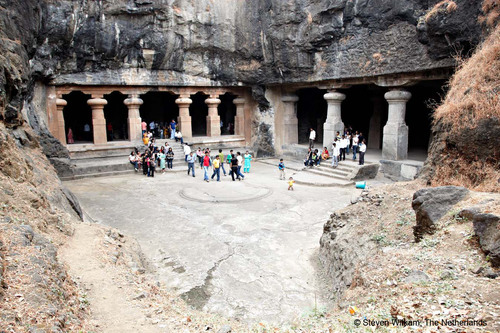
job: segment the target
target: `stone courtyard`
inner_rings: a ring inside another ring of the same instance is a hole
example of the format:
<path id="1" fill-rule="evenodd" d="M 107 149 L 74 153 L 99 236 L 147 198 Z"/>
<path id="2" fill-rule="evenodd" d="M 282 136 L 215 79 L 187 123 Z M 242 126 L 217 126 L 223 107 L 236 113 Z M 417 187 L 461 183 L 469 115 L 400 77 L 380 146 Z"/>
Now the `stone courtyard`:
<path id="1" fill-rule="evenodd" d="M 334 210 L 345 206 L 361 192 L 353 187 L 315 187 L 296 184 L 294 191 L 287 191 L 287 183 L 279 180 L 278 167 L 254 161 L 251 171 L 243 181 L 232 182 L 230 176 L 222 177 L 221 182 L 203 183 L 202 169 L 196 168 L 196 179 L 181 172 L 158 174 L 152 179 L 132 172 L 128 175 L 69 181 L 65 183 L 78 197 L 88 220 L 108 225 L 136 238 L 149 261 L 154 267 L 161 282 L 174 290 L 192 305 L 201 309 L 247 320 L 257 319 L 272 322 L 282 322 L 303 314 L 329 302 L 317 272 L 317 252 L 324 222 Z M 296 171 L 288 170 L 287 178 Z"/>

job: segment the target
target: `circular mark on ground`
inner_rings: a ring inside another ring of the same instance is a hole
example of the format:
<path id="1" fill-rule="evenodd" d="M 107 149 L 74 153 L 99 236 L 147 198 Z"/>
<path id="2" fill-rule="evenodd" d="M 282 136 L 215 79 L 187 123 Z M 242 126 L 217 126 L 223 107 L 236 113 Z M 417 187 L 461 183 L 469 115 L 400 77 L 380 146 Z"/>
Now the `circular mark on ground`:
<path id="1" fill-rule="evenodd" d="M 203 186 L 185 188 L 179 191 L 179 196 L 184 199 L 202 203 L 238 203 L 256 201 L 270 196 L 273 192 L 273 190 L 269 188 L 252 185 L 246 183 L 242 186 L 234 187 L 225 187 L 221 189 L 219 186 L 209 186 L 211 187 Z"/>

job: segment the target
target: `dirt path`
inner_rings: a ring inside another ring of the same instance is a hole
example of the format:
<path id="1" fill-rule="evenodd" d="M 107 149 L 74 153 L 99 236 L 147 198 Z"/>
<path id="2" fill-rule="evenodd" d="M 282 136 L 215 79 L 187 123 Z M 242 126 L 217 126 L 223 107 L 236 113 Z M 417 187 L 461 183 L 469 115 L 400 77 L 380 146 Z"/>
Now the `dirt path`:
<path id="1" fill-rule="evenodd" d="M 86 223 L 75 225 L 75 233 L 59 251 L 59 259 L 67 265 L 69 273 L 87 293 L 87 297 L 94 325 L 98 331 L 109 332 L 158 332 L 162 330 L 146 317 L 139 300 L 132 300 L 138 295 L 133 281 L 129 280 L 123 271 L 123 267 L 116 266 L 105 260 L 106 256 L 105 252 L 106 248 L 106 231 L 100 227 Z"/>

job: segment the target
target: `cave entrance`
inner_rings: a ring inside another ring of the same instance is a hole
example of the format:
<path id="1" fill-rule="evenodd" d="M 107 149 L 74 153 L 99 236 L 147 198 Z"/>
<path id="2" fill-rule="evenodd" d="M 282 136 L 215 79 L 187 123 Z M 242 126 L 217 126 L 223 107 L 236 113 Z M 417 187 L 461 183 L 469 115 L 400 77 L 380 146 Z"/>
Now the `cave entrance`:
<path id="1" fill-rule="evenodd" d="M 387 120 L 387 113 L 388 105 L 384 98 L 385 89 L 374 85 L 358 85 L 345 90 L 346 98 L 342 103 L 341 110 L 341 115 L 345 128 L 350 130 L 355 133 L 357 131 L 363 136 L 366 141 L 368 148 L 380 150 L 382 146 L 383 127 Z"/>
<path id="2" fill-rule="evenodd" d="M 172 119 L 176 121 L 179 115 L 179 109 L 175 101 L 177 97 L 174 93 L 166 92 L 151 91 L 141 96 L 143 103 L 139 109 L 141 118 L 149 125 L 152 122 L 158 123 L 159 129 L 155 129 L 154 134 L 157 137 L 162 137 L 162 129 L 168 126 Z"/>
<path id="3" fill-rule="evenodd" d="M 323 97 L 326 92 L 325 90 L 321 90 L 317 88 L 305 88 L 297 91 L 297 95 L 299 99 L 297 103 L 298 133 L 298 143 L 303 144 L 308 143 L 309 137 L 309 129 L 312 128 L 316 131 L 316 142 L 323 142 L 323 126 L 326 120 L 327 112 L 327 102 Z"/>
<path id="4" fill-rule="evenodd" d="M 208 97 L 209 96 L 201 92 L 197 92 L 196 94 L 191 97 L 192 103 L 189 108 L 191 117 L 192 127 L 192 136 L 206 136 L 207 131 L 206 118 L 208 115 L 208 107 L 205 102 Z"/>
<path id="5" fill-rule="evenodd" d="M 411 155 L 411 159 L 418 159 L 426 158 L 431 137 L 432 117 L 433 106 L 441 102 L 446 93 L 446 80 L 435 80 L 433 81 L 422 81 L 413 86 L 406 88 L 412 95 L 411 99 L 407 102 L 405 121 L 409 129 L 408 145 L 409 149 L 409 155 Z"/>
<path id="6" fill-rule="evenodd" d="M 71 93 L 61 96 L 67 101 L 67 105 L 63 108 L 63 113 L 65 125 L 65 133 L 68 144 L 77 143 L 84 143 L 93 142 L 92 117 L 92 108 L 86 103 L 92 96 L 79 91 L 72 91 Z M 73 141 L 69 136 L 69 130 L 71 129 Z"/>
<path id="7" fill-rule="evenodd" d="M 236 107 L 233 101 L 236 97 L 236 96 L 230 93 L 226 93 L 219 97 L 221 101 L 218 107 L 218 113 L 220 117 L 221 123 L 221 135 L 234 135 L 234 128 L 236 111 Z"/>
<path id="8" fill-rule="evenodd" d="M 107 141 L 123 140 L 128 140 L 129 135 L 128 134 L 127 124 L 128 114 L 128 107 L 123 103 L 127 96 L 117 91 L 111 93 L 104 96 L 108 103 L 104 107 L 104 114 L 106 121 Z"/>

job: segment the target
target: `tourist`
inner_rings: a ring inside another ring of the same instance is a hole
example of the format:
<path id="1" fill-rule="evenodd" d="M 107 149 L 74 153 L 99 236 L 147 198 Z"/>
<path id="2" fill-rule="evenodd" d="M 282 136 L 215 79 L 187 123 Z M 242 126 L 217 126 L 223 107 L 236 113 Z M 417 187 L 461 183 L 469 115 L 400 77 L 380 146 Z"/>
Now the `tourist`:
<path id="1" fill-rule="evenodd" d="M 149 156 L 147 160 L 148 166 L 148 177 L 154 177 L 155 170 L 156 166 L 156 156 L 153 154 Z"/>
<path id="2" fill-rule="evenodd" d="M 328 149 L 326 148 L 328 147 L 324 147 L 324 148 L 321 155 L 323 161 L 324 160 L 328 160 L 330 158 Z"/>
<path id="3" fill-rule="evenodd" d="M 346 154 L 349 154 L 351 144 L 352 144 L 351 140 L 351 136 L 350 132 L 346 132 L 345 136 L 346 142 Z"/>
<path id="4" fill-rule="evenodd" d="M 366 150 L 366 143 L 364 139 L 359 145 L 359 154 L 360 156 L 359 161 L 359 165 L 364 165 L 364 158 Z"/>
<path id="5" fill-rule="evenodd" d="M 235 174 L 237 178 L 239 180 L 241 180 L 238 174 L 238 161 L 236 155 L 232 154 L 232 149 L 231 151 L 231 155 L 228 155 L 228 157 L 231 156 L 230 165 L 231 169 L 230 173 L 233 181 L 235 181 Z"/>
<path id="6" fill-rule="evenodd" d="M 167 167 L 168 169 L 172 169 L 173 165 L 174 153 L 171 147 L 170 147 L 167 152 L 166 156 L 167 162 Z"/>
<path id="7" fill-rule="evenodd" d="M 158 155 L 159 164 L 160 170 L 161 168 L 162 173 L 165 173 L 165 165 L 166 155 L 164 151 L 164 148 L 162 147 Z"/>
<path id="8" fill-rule="evenodd" d="M 199 147 L 196 153 L 197 155 L 198 160 L 200 165 L 200 169 L 204 168 L 203 167 L 203 159 L 204 155 L 202 149 L 201 151 L 201 147 Z"/>
<path id="9" fill-rule="evenodd" d="M 134 168 L 137 173 L 138 169 L 138 160 L 136 155 L 134 151 L 133 150 L 129 156 L 129 161 L 133 166 L 134 164 Z"/>
<path id="10" fill-rule="evenodd" d="M 149 143 L 149 138 L 146 132 L 145 134 L 144 132 L 143 137 L 143 142 L 145 146 L 146 144 L 146 147 Z"/>
<path id="11" fill-rule="evenodd" d="M 188 165 L 188 169 L 187 174 L 190 175 L 190 170 L 192 170 L 192 177 L 195 177 L 195 171 L 194 164 L 196 161 L 196 156 L 192 153 L 194 152 L 190 152 L 187 158 Z"/>
<path id="12" fill-rule="evenodd" d="M 280 180 L 284 180 L 286 179 L 285 176 L 285 165 L 282 158 L 281 160 L 280 158 L 280 163 L 278 165 L 279 170 L 280 174 Z"/>
<path id="13" fill-rule="evenodd" d="M 107 130 L 107 137 L 108 141 L 112 141 L 113 139 L 113 128 L 111 123 L 109 121 L 106 126 Z"/>
<path id="14" fill-rule="evenodd" d="M 231 161 L 233 157 L 233 150 L 230 150 L 229 154 L 227 156 L 226 161 L 228 165 L 232 165 L 230 164 L 232 163 Z M 230 166 L 229 171 L 229 175 L 232 175 L 232 167 Z"/>
<path id="15" fill-rule="evenodd" d="M 217 182 L 220 182 L 220 160 L 219 155 L 217 155 L 213 162 L 213 173 L 211 177 L 212 181 L 214 177 L 216 174 L 217 176 Z"/>
<path id="16" fill-rule="evenodd" d="M 309 148 L 304 160 L 304 165 L 307 166 L 312 166 L 312 153 L 313 153 L 311 148 Z"/>
<path id="17" fill-rule="evenodd" d="M 74 142 L 73 133 L 71 128 L 68 129 L 67 142 L 69 144 L 73 144 Z"/>
<path id="18" fill-rule="evenodd" d="M 340 138 L 339 149 L 339 161 L 345 160 L 346 147 L 347 145 L 345 135 L 342 135 L 341 140 Z"/>
<path id="19" fill-rule="evenodd" d="M 288 190 L 293 190 L 291 191 L 295 190 L 293 188 L 293 186 L 295 182 L 293 178 L 294 177 L 290 177 L 288 183 L 289 187 L 288 185 Z"/>
<path id="20" fill-rule="evenodd" d="M 147 129 L 147 124 L 144 120 L 141 122 L 142 134 L 144 135 L 146 133 Z"/>
<path id="21" fill-rule="evenodd" d="M 180 141 L 182 145 L 183 143 L 183 141 L 182 134 L 178 128 L 175 133 L 175 140 L 176 142 Z"/>
<path id="22" fill-rule="evenodd" d="M 187 162 L 188 157 L 191 152 L 191 148 L 189 147 L 188 143 L 185 143 L 185 145 L 183 147 L 184 152 L 185 156 L 185 161 Z"/>
<path id="23" fill-rule="evenodd" d="M 332 166 L 333 168 L 337 168 L 338 166 L 338 160 L 340 152 L 340 151 L 338 147 L 336 142 L 335 142 L 331 145 L 333 146 L 332 153 Z"/>
<path id="24" fill-rule="evenodd" d="M 83 128 L 84 136 L 85 140 L 90 141 L 92 141 L 91 130 L 90 125 L 87 123 L 85 123 Z"/>
<path id="25" fill-rule="evenodd" d="M 175 132 L 177 123 L 172 119 L 170 124 L 170 128 L 171 134 L 170 139 L 174 139 L 175 137 Z"/>
<path id="26" fill-rule="evenodd" d="M 340 133 L 341 132 L 337 131 L 335 137 L 335 139 L 336 141 L 340 141 L 341 138 Z"/>
<path id="27" fill-rule="evenodd" d="M 356 155 L 358 150 L 359 140 L 359 135 L 357 131 L 356 132 L 352 138 L 353 156 L 353 160 L 356 160 Z"/>
<path id="28" fill-rule="evenodd" d="M 360 143 L 364 141 L 365 139 L 362 132 L 360 132 L 358 138 L 358 142 Z M 366 145 L 366 140 L 365 143 Z"/>
<path id="29" fill-rule="evenodd" d="M 316 138 L 316 131 L 312 128 L 310 128 L 309 143 L 309 148 L 314 148 L 314 142 Z"/>
<path id="30" fill-rule="evenodd" d="M 313 151 L 312 154 L 310 166 L 311 168 L 315 166 L 317 166 L 318 159 L 317 150 L 317 149 Z"/>
<path id="31" fill-rule="evenodd" d="M 243 180 L 245 176 L 241 173 L 241 169 L 243 162 L 243 158 L 240 153 L 241 152 L 237 152 L 237 157 L 236 155 L 237 161 L 237 175 L 242 178 L 240 179 Z"/>
<path id="32" fill-rule="evenodd" d="M 316 157 L 313 162 L 315 166 L 319 166 L 321 162 L 321 154 L 320 154 L 318 149 L 315 149 L 314 152 L 314 154 Z"/>
<path id="33" fill-rule="evenodd" d="M 251 155 L 247 150 L 244 156 L 244 173 L 249 173 L 250 171 L 252 157 Z"/>
<path id="34" fill-rule="evenodd" d="M 219 155 L 218 153 L 221 168 L 223 172 L 224 176 L 226 176 L 226 172 L 224 166 L 224 154 L 222 153 L 222 149 L 219 149 Z"/>
<path id="35" fill-rule="evenodd" d="M 155 128 L 155 122 L 152 120 L 149 124 L 149 129 L 153 136 L 154 136 Z"/>
<path id="36" fill-rule="evenodd" d="M 142 156 L 141 160 L 142 162 L 143 174 L 146 175 L 148 174 L 148 155 L 146 151 Z"/>
<path id="37" fill-rule="evenodd" d="M 205 156 L 203 158 L 203 162 L 202 160 L 203 165 L 204 175 L 204 180 L 207 182 L 209 182 L 209 175 L 208 177 L 209 168 L 212 164 L 210 157 L 208 152 L 205 152 Z"/>

